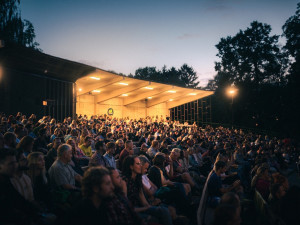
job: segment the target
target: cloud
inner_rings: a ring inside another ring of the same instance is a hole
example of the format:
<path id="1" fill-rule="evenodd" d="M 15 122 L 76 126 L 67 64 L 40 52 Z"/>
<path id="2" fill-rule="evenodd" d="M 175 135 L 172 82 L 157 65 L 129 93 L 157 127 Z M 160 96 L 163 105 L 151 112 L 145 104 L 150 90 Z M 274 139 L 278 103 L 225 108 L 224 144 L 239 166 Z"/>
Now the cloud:
<path id="1" fill-rule="evenodd" d="M 192 39 L 200 38 L 202 36 L 199 34 L 192 34 L 186 33 L 182 35 L 177 37 L 177 38 L 181 40 Z"/>

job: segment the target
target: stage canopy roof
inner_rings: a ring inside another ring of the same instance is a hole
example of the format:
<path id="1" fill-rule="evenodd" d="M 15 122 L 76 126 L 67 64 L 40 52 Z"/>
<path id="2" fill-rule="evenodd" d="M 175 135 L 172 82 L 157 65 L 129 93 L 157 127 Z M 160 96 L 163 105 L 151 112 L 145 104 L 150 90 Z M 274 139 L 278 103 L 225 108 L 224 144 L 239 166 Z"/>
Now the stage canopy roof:
<path id="1" fill-rule="evenodd" d="M 157 113 L 160 110 L 153 111 L 152 108 L 158 108 L 164 112 L 168 109 L 212 95 L 215 92 L 198 89 L 186 88 L 144 80 L 141 80 L 130 77 L 120 75 L 91 66 L 76 62 L 60 58 L 26 48 L 19 48 L 15 47 L 9 48 L 5 47 L 0 49 L 0 57 L 1 67 L 24 72 L 35 75 L 43 76 L 64 81 L 75 83 L 76 87 L 77 105 L 77 111 L 94 114 L 101 113 L 104 107 L 114 106 L 124 112 L 119 116 L 132 115 L 134 108 L 146 108 L 145 115 Z M 136 113 L 137 116 L 142 110 Z M 166 113 L 158 113 L 163 115 Z M 122 108 L 119 107 L 121 104 Z"/>
<path id="2" fill-rule="evenodd" d="M 161 103 L 166 103 L 169 109 L 213 94 L 215 92 L 190 88 L 186 88 L 165 84 L 142 80 L 137 79 L 108 72 L 97 68 L 95 71 L 83 77 L 79 78 L 76 82 L 76 88 L 77 96 L 89 95 L 93 95 L 96 104 L 100 104 L 108 100 L 115 98 L 123 98 L 123 105 L 126 106 L 139 101 L 144 100 L 146 101 L 146 108 L 152 107 Z"/>

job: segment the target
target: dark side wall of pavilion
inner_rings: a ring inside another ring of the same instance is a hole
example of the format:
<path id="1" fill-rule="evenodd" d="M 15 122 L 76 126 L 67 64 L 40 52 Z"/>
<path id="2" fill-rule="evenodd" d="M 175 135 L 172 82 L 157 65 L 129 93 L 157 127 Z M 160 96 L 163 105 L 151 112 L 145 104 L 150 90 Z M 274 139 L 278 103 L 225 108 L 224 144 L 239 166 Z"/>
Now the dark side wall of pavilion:
<path id="1" fill-rule="evenodd" d="M 7 68 L 2 68 L 2 77 L 0 83 L 0 96 L 1 100 L 0 105 L 0 111 L 5 113 L 14 115 L 19 111 L 26 115 L 36 114 L 39 118 L 45 115 L 49 115 L 60 120 L 67 116 L 73 116 L 73 89 L 74 83 L 61 80 L 57 80 L 49 77 L 35 74 L 32 74 Z M 43 105 L 43 101 L 46 101 L 47 105 Z"/>
<path id="2" fill-rule="evenodd" d="M 188 122 L 190 125 L 196 122 L 196 124 L 202 126 L 202 125 L 211 124 L 212 120 L 212 116 L 211 97 L 209 96 L 204 98 L 196 100 L 196 101 L 189 102 L 176 107 L 170 109 L 170 119 L 174 121 L 178 121 L 182 123 Z"/>
<path id="3" fill-rule="evenodd" d="M 0 112 L 4 112 L 7 116 L 11 114 L 15 115 L 19 111 L 26 115 L 30 116 L 33 112 L 39 118 L 45 115 L 49 115 L 61 121 L 66 117 L 74 117 L 76 112 L 75 85 L 75 81 L 80 77 L 85 75 L 94 70 L 94 68 L 78 63 L 55 57 L 28 49 L 12 48 L 7 49 L 5 47 L 0 49 Z M 43 102 L 48 104 L 43 106 Z"/>

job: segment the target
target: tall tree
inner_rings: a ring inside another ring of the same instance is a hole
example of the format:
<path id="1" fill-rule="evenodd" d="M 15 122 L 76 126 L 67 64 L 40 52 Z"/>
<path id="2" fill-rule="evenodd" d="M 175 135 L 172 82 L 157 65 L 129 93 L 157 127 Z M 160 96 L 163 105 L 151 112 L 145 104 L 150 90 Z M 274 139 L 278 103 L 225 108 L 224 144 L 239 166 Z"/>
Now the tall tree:
<path id="1" fill-rule="evenodd" d="M 162 74 L 163 74 L 165 78 L 165 82 L 163 83 L 166 83 L 178 86 L 182 86 L 182 83 L 180 79 L 180 73 L 175 67 L 171 67 L 171 68 L 167 70 L 168 69 L 162 70 Z"/>
<path id="2" fill-rule="evenodd" d="M 214 97 L 217 103 L 214 118 L 220 118 L 219 122 L 227 122 L 223 120 L 225 117 L 230 122 L 228 114 L 234 113 L 234 123 L 237 125 L 273 129 L 277 122 L 281 120 L 283 114 L 282 110 L 284 102 L 282 97 L 283 93 L 283 88 L 286 83 L 286 78 L 287 58 L 278 43 L 279 35 L 270 35 L 271 29 L 270 25 L 265 24 L 254 21 L 250 26 L 244 30 L 240 30 L 235 36 L 229 36 L 223 39 L 216 45 L 220 61 L 215 63 L 215 69 L 217 73 L 215 80 L 217 87 Z M 234 83 L 239 90 L 238 94 L 235 98 L 232 110 L 228 110 L 231 105 L 231 100 L 225 94 L 226 87 Z"/>
<path id="3" fill-rule="evenodd" d="M 143 67 L 145 68 L 140 68 L 135 71 L 135 78 L 140 79 L 156 81 L 158 81 L 160 78 L 159 79 L 160 71 L 157 71 L 156 67 Z"/>
<path id="4" fill-rule="evenodd" d="M 300 55 L 300 3 L 297 4 L 297 9 L 295 15 L 291 16 L 286 22 L 283 26 L 283 34 L 286 38 L 287 39 L 286 44 L 284 47 L 288 50 L 292 57 L 296 58 L 296 57 Z"/>
<path id="5" fill-rule="evenodd" d="M 300 88 L 299 90 L 300 82 L 300 3 L 298 3 L 295 15 L 291 16 L 282 27 L 283 31 L 283 35 L 286 37 L 286 43 L 284 47 L 286 49 L 290 59 L 290 64 L 288 78 L 288 83 L 286 93 L 287 93 L 285 101 L 287 102 L 286 119 L 288 119 L 287 123 L 291 124 L 293 129 L 295 130 L 291 131 L 299 134 L 298 128 L 298 124 L 300 123 L 299 113 L 300 114 L 299 106 L 300 98 Z"/>
<path id="6" fill-rule="evenodd" d="M 285 67 L 284 63 L 286 58 L 279 48 L 278 41 L 279 36 L 277 35 L 270 36 L 271 29 L 270 25 L 265 24 L 254 21 L 249 28 L 244 31 L 240 30 L 235 36 L 231 37 L 222 38 L 220 42 L 216 45 L 218 52 L 217 56 L 222 60 L 215 63 L 215 70 L 218 72 L 215 78 L 217 85 L 221 85 L 231 83 L 240 83 L 245 82 L 257 84 L 268 83 L 277 83 L 283 81 L 284 77 Z"/>
<path id="7" fill-rule="evenodd" d="M 287 20 L 283 27 L 283 34 L 286 38 L 287 39 L 286 44 L 284 47 L 288 51 L 289 55 L 292 59 L 291 62 L 291 66 L 289 71 L 290 73 L 289 79 L 290 83 L 297 84 L 298 87 L 300 79 L 299 75 L 300 71 L 300 3 L 298 3 L 296 13 Z"/>
<path id="8" fill-rule="evenodd" d="M 192 88 L 194 88 L 198 86 L 199 82 L 197 82 L 198 77 L 194 69 L 186 64 L 183 64 L 179 70 L 178 70 L 174 67 L 169 68 L 168 70 L 166 66 L 163 66 L 161 70 L 157 70 L 156 67 L 148 67 L 140 68 L 135 71 L 135 78 L 140 79 L 148 80 L 158 82 L 180 86 Z"/>
<path id="9" fill-rule="evenodd" d="M 179 70 L 179 74 L 180 74 L 179 78 L 182 83 L 183 81 L 184 86 L 188 87 L 193 88 L 197 87 L 199 85 L 199 81 L 197 82 L 198 77 L 196 73 L 193 68 L 188 66 L 187 64 L 183 64 Z"/>
<path id="10" fill-rule="evenodd" d="M 22 20 L 20 10 L 19 11 L 20 0 L 0 0 L 0 40 L 4 40 L 6 46 L 17 45 L 31 48 L 40 50 L 38 48 L 39 44 L 35 40 L 35 35 L 34 28 L 31 22 L 27 20 Z"/>

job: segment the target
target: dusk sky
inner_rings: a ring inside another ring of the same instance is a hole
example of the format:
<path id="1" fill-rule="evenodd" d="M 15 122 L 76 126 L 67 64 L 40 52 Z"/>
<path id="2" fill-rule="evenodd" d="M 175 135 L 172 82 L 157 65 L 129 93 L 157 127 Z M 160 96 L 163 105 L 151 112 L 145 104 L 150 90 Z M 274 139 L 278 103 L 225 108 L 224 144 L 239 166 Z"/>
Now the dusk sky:
<path id="1" fill-rule="evenodd" d="M 106 70 L 112 70 L 118 73 L 133 74 L 138 67 L 155 66 L 160 70 L 164 64 L 169 68 L 173 66 L 178 68 L 185 63 L 194 68 L 200 79 L 200 86 L 206 85 L 208 79 L 212 79 L 215 74 L 213 62 L 218 61 L 216 45 L 222 37 L 233 36 L 241 29 L 243 30 L 250 26 L 251 22 L 255 20 L 271 25 L 273 34 L 282 35 L 282 26 L 289 17 L 295 14 L 298 0 L 21 0 L 21 14 L 23 19 L 28 19 L 34 24 L 36 39 L 44 53 L 70 60 L 88 64 Z"/>

